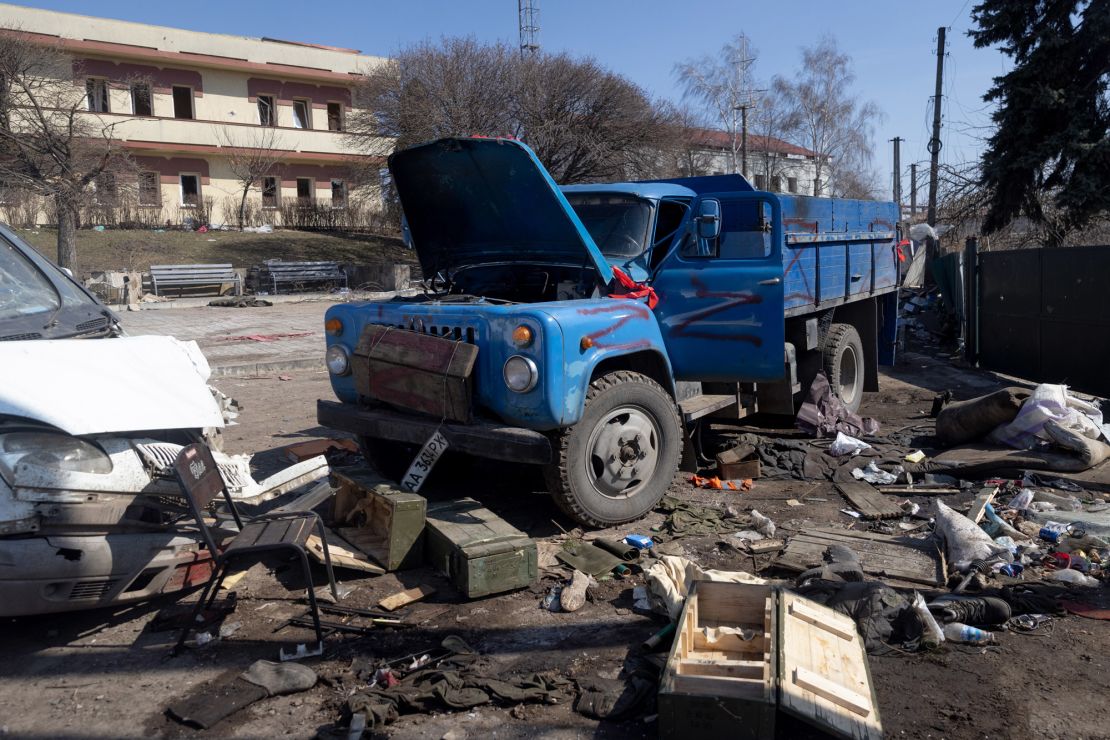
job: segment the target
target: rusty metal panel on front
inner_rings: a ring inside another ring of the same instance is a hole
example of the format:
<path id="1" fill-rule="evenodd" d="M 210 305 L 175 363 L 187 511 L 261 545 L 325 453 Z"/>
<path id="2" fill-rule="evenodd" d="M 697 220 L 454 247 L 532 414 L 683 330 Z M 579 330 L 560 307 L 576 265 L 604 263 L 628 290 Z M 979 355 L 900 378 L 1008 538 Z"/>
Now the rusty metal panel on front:
<path id="1" fill-rule="evenodd" d="M 478 351 L 475 345 L 377 324 L 371 324 L 366 327 L 353 353 L 351 362 L 356 389 L 363 398 L 384 403 L 400 409 L 422 413 L 439 419 L 466 423 L 471 420 L 472 392 L 472 375 Z"/>

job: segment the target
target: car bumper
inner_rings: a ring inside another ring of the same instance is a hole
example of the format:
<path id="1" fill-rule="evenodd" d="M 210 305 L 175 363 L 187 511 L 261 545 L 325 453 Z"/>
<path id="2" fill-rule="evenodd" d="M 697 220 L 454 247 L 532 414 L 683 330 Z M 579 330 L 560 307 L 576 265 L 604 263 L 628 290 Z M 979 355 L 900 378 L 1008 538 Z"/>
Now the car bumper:
<path id="1" fill-rule="evenodd" d="M 453 451 L 485 458 L 531 464 L 548 464 L 552 462 L 552 446 L 549 437 L 538 431 L 483 421 L 464 424 L 445 422 L 441 424 L 434 419 L 382 408 L 371 409 L 332 401 L 319 400 L 317 406 L 318 421 L 325 426 L 358 435 L 419 445 L 423 445 L 437 429 L 444 435 Z"/>

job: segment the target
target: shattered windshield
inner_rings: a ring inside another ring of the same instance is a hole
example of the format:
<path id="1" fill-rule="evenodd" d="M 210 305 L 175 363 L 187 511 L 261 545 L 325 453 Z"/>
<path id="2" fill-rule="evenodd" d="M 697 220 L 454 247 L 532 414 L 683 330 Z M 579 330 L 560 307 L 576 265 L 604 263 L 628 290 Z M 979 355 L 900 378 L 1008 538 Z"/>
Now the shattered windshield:
<path id="1" fill-rule="evenodd" d="M 59 298 L 50 281 L 21 253 L 12 245 L 0 238 L 0 320 L 5 320 L 52 311 L 59 307 Z"/>
<path id="2" fill-rule="evenodd" d="M 647 201 L 628 195 L 584 194 L 567 194 L 567 199 L 603 254 L 609 257 L 629 258 L 637 256 L 643 252 L 651 222 L 651 204 Z"/>

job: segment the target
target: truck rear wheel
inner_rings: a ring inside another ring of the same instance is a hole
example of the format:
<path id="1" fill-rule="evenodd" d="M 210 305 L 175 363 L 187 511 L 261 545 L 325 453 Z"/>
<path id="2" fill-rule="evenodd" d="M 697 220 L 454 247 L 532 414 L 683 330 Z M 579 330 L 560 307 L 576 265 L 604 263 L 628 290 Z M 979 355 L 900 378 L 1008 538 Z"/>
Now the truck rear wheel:
<path id="1" fill-rule="evenodd" d="M 862 342 L 857 330 L 851 324 L 833 323 L 828 330 L 823 350 L 823 366 L 832 390 L 851 412 L 856 412 L 861 405 L 863 392 L 864 356 Z"/>
<path id="2" fill-rule="evenodd" d="M 545 468 L 545 479 L 557 505 L 570 517 L 587 526 L 606 527 L 640 518 L 655 506 L 670 486 L 677 470 L 682 450 L 681 422 L 672 399 L 663 388 L 645 375 L 628 371 L 617 371 L 605 375 L 590 384 L 582 417 L 578 424 L 560 433 L 556 441 L 557 462 Z"/>

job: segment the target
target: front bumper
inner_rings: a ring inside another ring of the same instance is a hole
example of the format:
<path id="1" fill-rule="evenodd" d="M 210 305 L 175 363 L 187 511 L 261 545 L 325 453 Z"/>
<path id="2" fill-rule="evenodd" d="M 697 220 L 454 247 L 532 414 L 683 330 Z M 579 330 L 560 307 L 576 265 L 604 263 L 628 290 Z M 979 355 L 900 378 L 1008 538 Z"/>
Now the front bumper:
<path id="1" fill-rule="evenodd" d="M 453 451 L 485 458 L 531 464 L 548 464 L 552 462 L 552 448 L 550 439 L 541 432 L 479 420 L 468 424 L 445 422 L 441 425 L 437 420 L 382 408 L 369 409 L 350 404 L 322 400 L 318 400 L 317 415 L 320 424 L 357 435 L 423 445 L 437 429 L 446 437 Z"/>

